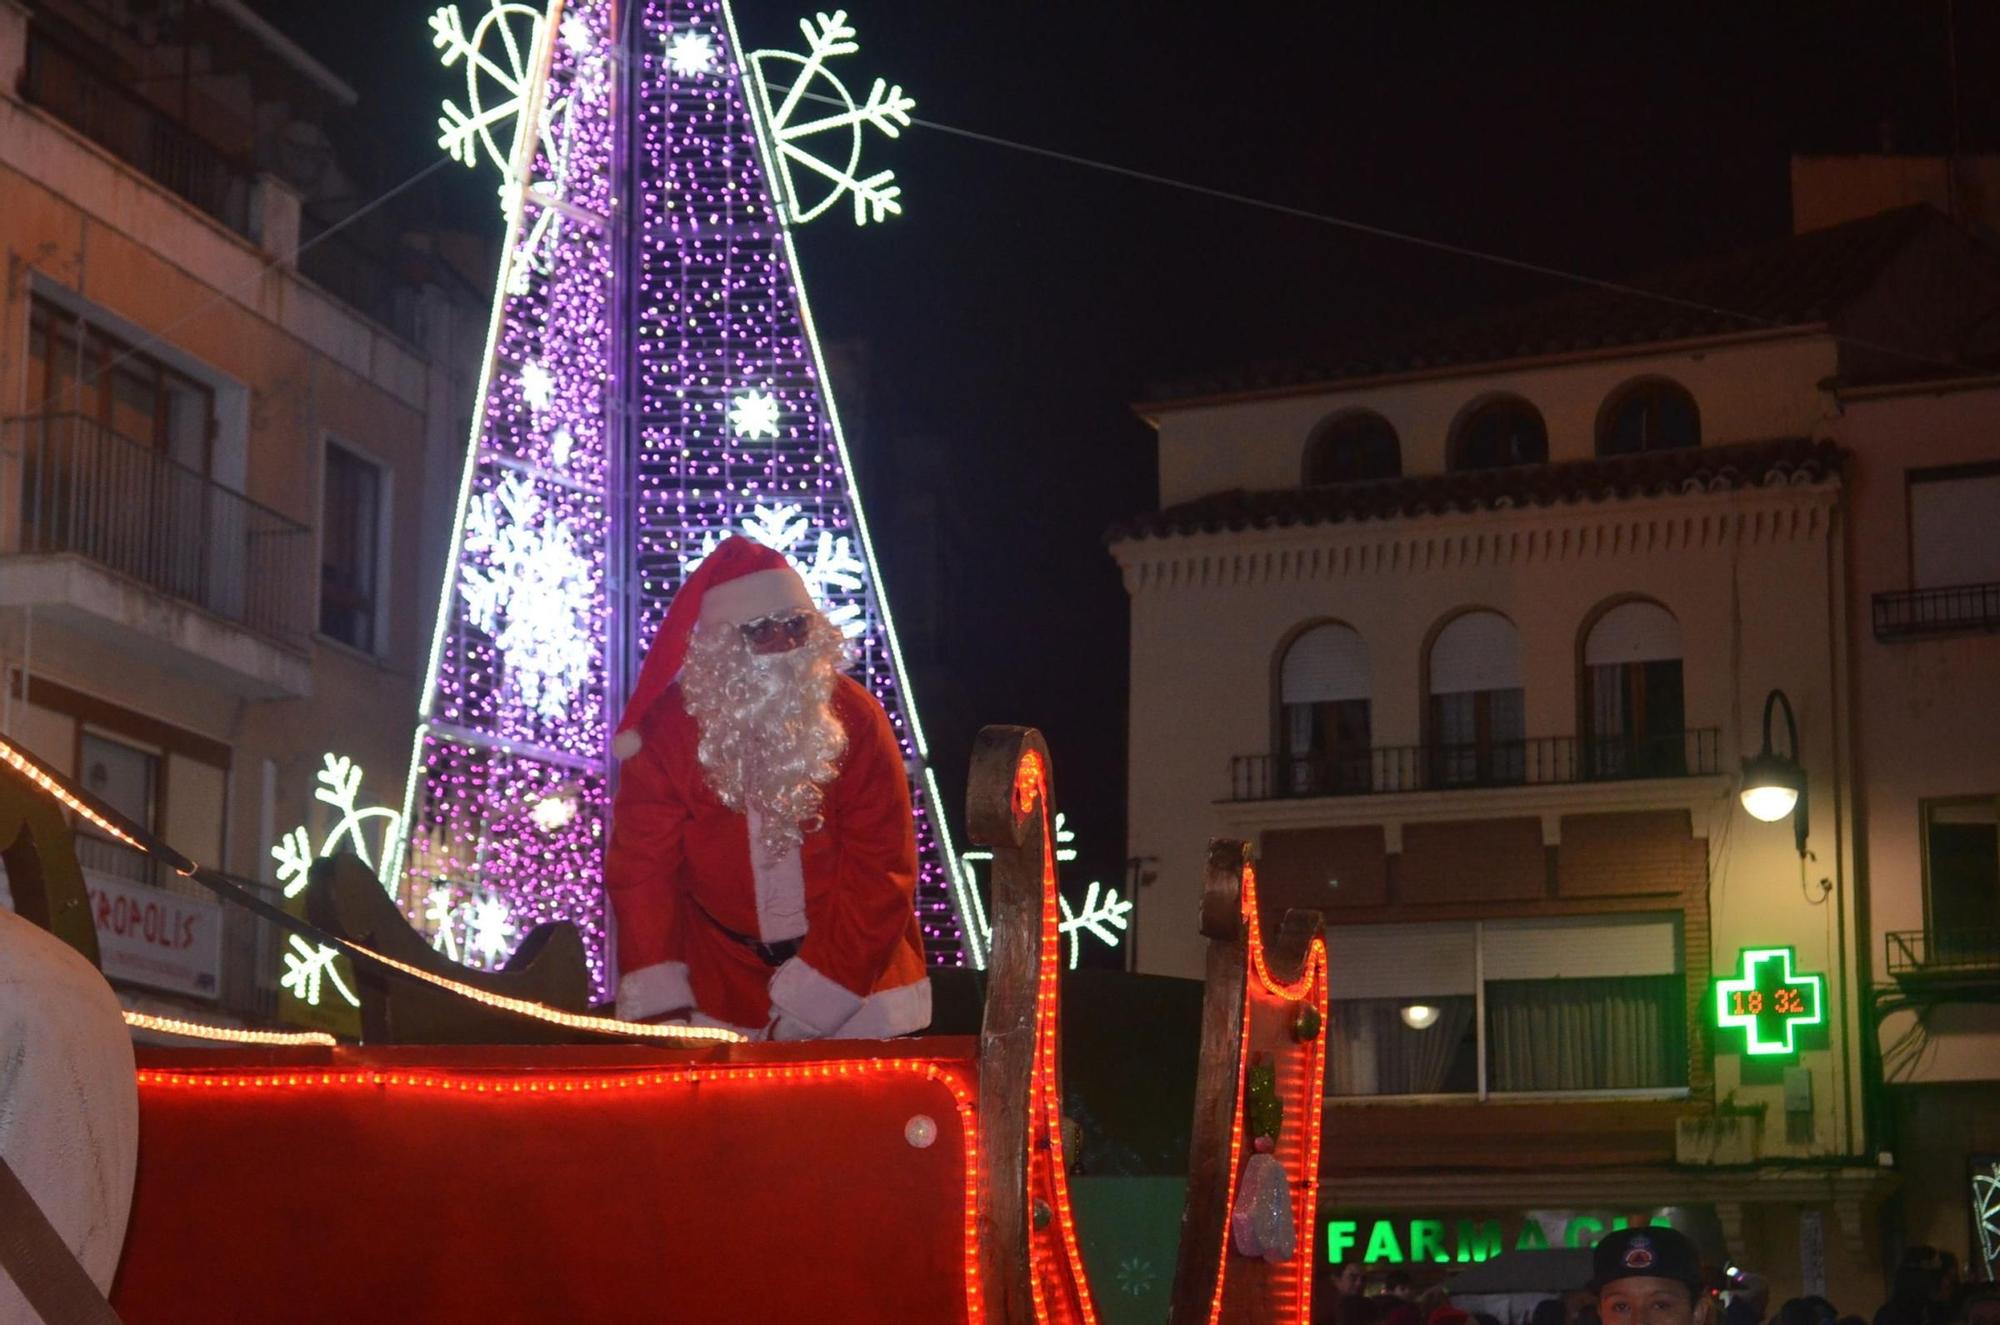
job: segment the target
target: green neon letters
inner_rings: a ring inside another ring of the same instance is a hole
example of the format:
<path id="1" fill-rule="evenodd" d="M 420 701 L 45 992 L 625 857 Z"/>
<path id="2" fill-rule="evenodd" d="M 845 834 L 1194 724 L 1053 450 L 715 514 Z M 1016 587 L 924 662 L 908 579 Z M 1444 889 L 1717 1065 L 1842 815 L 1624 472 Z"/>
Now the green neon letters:
<path id="1" fill-rule="evenodd" d="M 1406 1263 L 1477 1264 L 1497 1257 L 1510 1246 L 1504 1227 L 1515 1220 L 1494 1217 L 1482 1219 L 1378 1218 L 1368 1219 L 1332 1218 L 1325 1222 L 1325 1248 L 1328 1264 L 1341 1264 L 1357 1258 L 1370 1265 L 1398 1265 Z M 1594 1245 L 1606 1232 L 1626 1228 L 1631 1222 L 1627 1217 L 1580 1213 L 1569 1216 L 1558 1243 L 1562 1246 L 1584 1249 Z M 1551 1243 L 1541 1219 L 1521 1217 L 1510 1245 L 1516 1250 L 1547 1249 Z M 1668 1217 L 1656 1214 L 1646 1221 L 1655 1226 L 1670 1226 Z"/>

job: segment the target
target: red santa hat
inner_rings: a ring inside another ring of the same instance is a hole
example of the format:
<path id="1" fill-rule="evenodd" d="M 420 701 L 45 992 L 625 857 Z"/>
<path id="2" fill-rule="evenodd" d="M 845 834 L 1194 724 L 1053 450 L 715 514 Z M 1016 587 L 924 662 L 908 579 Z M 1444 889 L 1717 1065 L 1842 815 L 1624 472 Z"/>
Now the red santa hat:
<path id="1" fill-rule="evenodd" d="M 613 741 L 613 755 L 623 761 L 641 749 L 640 724 L 647 712 L 676 679 L 684 662 L 692 633 L 697 625 L 738 625 L 784 612 L 817 610 L 802 578 L 782 553 L 743 536 L 730 536 L 709 554 L 677 593 L 647 655 Z"/>

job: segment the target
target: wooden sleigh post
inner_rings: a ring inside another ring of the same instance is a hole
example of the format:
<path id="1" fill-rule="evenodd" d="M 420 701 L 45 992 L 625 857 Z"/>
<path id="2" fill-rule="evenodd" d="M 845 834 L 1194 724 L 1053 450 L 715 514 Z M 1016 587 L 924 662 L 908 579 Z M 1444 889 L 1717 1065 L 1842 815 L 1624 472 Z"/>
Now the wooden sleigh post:
<path id="1" fill-rule="evenodd" d="M 1209 940 L 1187 1196 L 1170 1311 L 1171 1325 L 1214 1325 L 1218 1322 L 1305 1325 L 1310 1320 L 1326 1044 L 1327 966 L 1322 917 L 1316 912 L 1289 910 L 1273 943 L 1264 943 L 1247 843 L 1219 839 L 1210 845 L 1201 916 L 1202 931 Z M 1282 1258 L 1270 1249 L 1270 1229 L 1233 1227 L 1246 1167 L 1257 1149 L 1253 1131 L 1268 1130 L 1270 1093 L 1283 1105 L 1272 1153 L 1289 1184 L 1292 1246 Z"/>
<path id="2" fill-rule="evenodd" d="M 972 842 L 993 851 L 991 874 L 993 946 L 979 1052 L 979 1110 L 982 1147 L 978 1266 L 986 1319 L 995 1322 L 1093 1322 L 1096 1318 L 1069 1201 L 1064 1143 L 1060 1065 L 1059 918 L 1054 854 L 1052 773 L 1047 748 L 1039 733 L 1029 728 L 988 726 L 977 737 L 969 776 L 967 824 Z"/>

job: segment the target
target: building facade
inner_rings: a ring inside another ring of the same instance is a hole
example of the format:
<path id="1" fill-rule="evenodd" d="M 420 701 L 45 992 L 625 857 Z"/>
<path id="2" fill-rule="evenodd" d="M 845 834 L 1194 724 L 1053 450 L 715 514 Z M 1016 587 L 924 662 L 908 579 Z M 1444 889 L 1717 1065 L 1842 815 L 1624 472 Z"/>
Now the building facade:
<path id="1" fill-rule="evenodd" d="M 1872 817 L 1901 815 L 1869 783 L 1871 722 L 1869 593 L 1905 584 L 1885 509 L 1902 500 L 1907 435 L 1935 411 L 1959 411 L 1955 446 L 1999 457 L 2000 397 L 1986 384 L 1931 395 L 1910 380 L 1955 376 L 1966 328 L 2000 305 L 2000 269 L 1984 248 L 1934 211 L 1906 207 L 1644 282 L 1663 301 L 1592 291 L 1342 352 L 1262 379 L 1203 384 L 1142 410 L 1158 431 L 1161 507 L 1112 533 L 1132 606 L 1129 854 L 1159 862 L 1139 908 L 1138 969 L 1198 975 L 1198 864 L 1210 835 L 1254 842 L 1265 905 L 1327 914 L 1333 996 L 1322 1212 L 1329 1256 L 1457 1268 L 1503 1247 L 1584 1246 L 1621 1221 L 1669 1219 L 1787 1293 L 1818 1290 L 1852 1311 L 1878 1303 L 1895 1173 L 1875 1125 L 1871 887 L 1886 874 L 1907 890 L 1906 846 Z M 1739 768 L 1767 744 L 1803 767 L 1807 795 L 1774 823 L 1745 812 Z M 1909 795 L 1952 799 L 1987 786 L 1996 745 L 1984 732 L 1964 765 Z M 1995 681 L 1952 654 L 1961 705 Z"/>
<path id="2" fill-rule="evenodd" d="M 154 11 L 143 5 L 0 2 L 0 418 L 0 655 L 5 657 L 4 732 L 197 860 L 255 882 L 272 880 L 272 848 L 293 825 L 325 826 L 330 808 L 316 797 L 324 752 L 347 755 L 366 772 L 363 801 L 397 805 L 486 316 L 469 283 L 340 279 L 367 270 L 329 243 L 303 269 L 297 253 L 312 186 L 284 175 L 286 148 L 318 141 L 315 120 L 354 98 L 339 80 L 231 0 Z M 84 825 L 78 839 L 110 975 L 129 1005 L 238 1023 L 269 1020 L 277 1005 L 275 936 Z"/>

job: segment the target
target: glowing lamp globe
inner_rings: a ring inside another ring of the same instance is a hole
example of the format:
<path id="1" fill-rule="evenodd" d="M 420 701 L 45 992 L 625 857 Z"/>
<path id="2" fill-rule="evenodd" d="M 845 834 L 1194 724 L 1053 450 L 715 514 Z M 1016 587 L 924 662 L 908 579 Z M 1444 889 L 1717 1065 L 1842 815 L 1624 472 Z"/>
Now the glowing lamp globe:
<path id="1" fill-rule="evenodd" d="M 1767 752 L 1744 760 L 1740 800 L 1746 811 L 1760 821 L 1775 822 L 1791 814 L 1798 802 L 1803 782 L 1803 772 L 1793 760 Z"/>
<path id="2" fill-rule="evenodd" d="M 1436 1006 L 1421 1004 L 1411 1004 L 1400 1008 L 1400 1017 L 1408 1027 L 1414 1030 L 1426 1030 L 1436 1023 L 1439 1016 L 1439 1010 Z"/>

